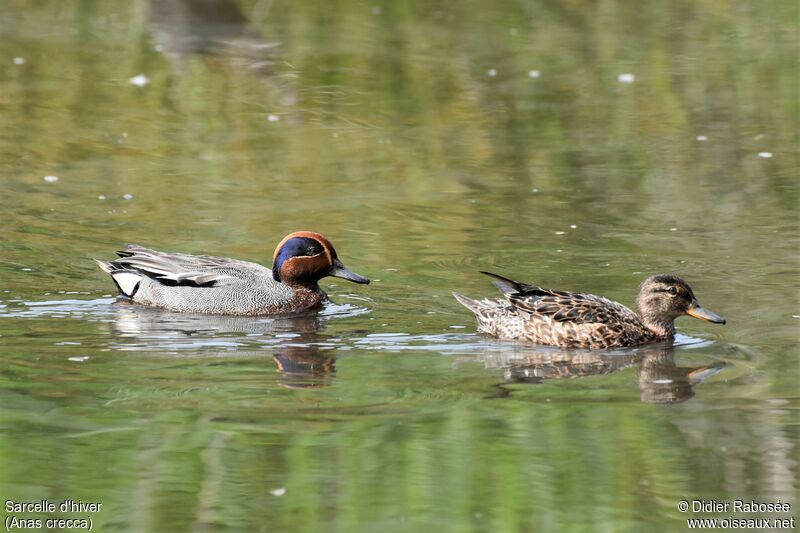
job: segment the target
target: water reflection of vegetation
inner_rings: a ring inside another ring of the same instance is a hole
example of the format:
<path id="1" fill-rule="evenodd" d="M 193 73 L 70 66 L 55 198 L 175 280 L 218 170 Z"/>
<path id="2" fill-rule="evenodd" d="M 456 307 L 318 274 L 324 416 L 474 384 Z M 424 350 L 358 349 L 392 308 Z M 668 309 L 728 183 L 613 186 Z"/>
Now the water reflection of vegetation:
<path id="1" fill-rule="evenodd" d="M 696 154 L 697 125 L 719 121 L 713 157 L 703 158 L 702 178 L 718 189 L 725 203 L 742 199 L 737 191 L 751 193 L 762 186 L 787 208 L 793 205 L 785 194 L 792 161 L 770 162 L 771 180 L 751 180 L 764 174 L 752 157 L 764 143 L 738 137 L 726 127 L 724 111 L 735 107 L 754 131 L 775 132 L 765 142 L 786 144 L 768 147 L 775 152 L 790 151 L 797 134 L 782 119 L 792 109 L 796 87 L 791 49 L 771 40 L 741 40 L 734 60 L 719 61 L 719 48 L 704 45 L 709 36 L 756 32 L 775 14 L 753 10 L 736 18 L 717 12 L 717 2 L 707 1 L 676 9 L 655 4 L 635 13 L 624 6 L 591 7 L 541 3 L 532 14 L 510 1 L 494 5 L 490 17 L 456 4 L 433 9 L 424 4 L 374 15 L 358 2 L 320 9 L 316 4 L 289 3 L 272 6 L 265 16 L 259 3 L 230 4 L 241 13 L 221 18 L 215 10 L 216 27 L 244 27 L 261 34 L 264 43 L 280 42 L 279 57 L 292 63 L 272 75 L 293 87 L 298 99 L 285 103 L 244 64 L 197 59 L 180 75 L 174 75 L 151 46 L 151 28 L 158 24 L 158 34 L 184 31 L 200 20 L 194 35 L 209 38 L 208 22 L 194 2 L 169 2 L 150 9 L 150 22 L 129 14 L 110 20 L 107 2 L 82 2 L 63 9 L 86 27 L 67 45 L 80 52 L 60 60 L 31 66 L 41 78 L 67 70 L 87 73 L 76 83 L 59 83 L 60 100 L 73 103 L 64 117 L 28 115 L 23 108 L 11 108 L 11 121 L 25 120 L 31 129 L 18 141 L 26 153 L 25 139 L 53 138 L 48 150 L 79 148 L 86 158 L 114 148 L 121 156 L 146 152 L 157 158 L 189 149 L 205 162 L 177 161 L 176 175 L 191 175 L 193 184 L 233 179 L 243 188 L 268 176 L 313 177 L 316 191 L 303 192 L 322 199 L 346 177 L 395 175 L 396 180 L 381 187 L 404 190 L 405 200 L 458 185 L 482 194 L 523 184 L 553 190 L 582 184 L 584 198 L 611 198 L 620 187 L 645 191 L 680 207 L 678 199 L 663 192 L 691 189 L 699 176 L 683 171 Z M 143 93 L 93 82 L 100 76 L 124 80 L 143 68 L 154 83 Z M 113 44 L 127 60 L 96 52 L 99 44 L 122 20 L 127 28 Z M 639 84 L 624 89 L 614 79 L 626 64 L 640 65 Z M 115 174 L 121 183 L 148 185 L 164 176 Z M 75 121 L 90 138 L 70 139 L 58 134 Z M 770 80 L 772 106 L 759 106 L 762 76 Z M 266 111 L 275 111 L 292 125 L 271 128 L 265 120 Z M 161 24 L 165 5 L 188 5 L 170 12 L 169 22 L 182 12 L 186 20 Z M 96 136 L 101 117 L 106 135 L 128 134 L 122 143 Z M 532 67 L 547 68 L 542 78 L 534 81 L 525 74 Z M 647 179 L 647 168 L 656 168 L 670 180 Z M 344 26 L 360 28 L 345 41 L 338 38 Z M 679 42 L 691 57 L 667 52 Z M 24 95 L 31 104 L 45 95 L 36 90 Z M 166 98 L 168 120 L 155 120 Z M 229 157 L 245 150 L 257 160 Z M 692 23 L 674 25 L 675 15 Z M 347 142 L 337 142 L 330 133 L 338 133 Z M 489 67 L 499 74 L 487 80 Z M 369 47 L 369 56 L 354 52 Z M 621 31 L 635 26 L 640 32 Z M 636 208 L 640 199 L 625 206 Z"/>
<path id="2" fill-rule="evenodd" d="M 666 409 L 640 401 L 625 372 L 609 373 L 598 388 L 591 379 L 551 381 L 548 388 L 515 386 L 512 397 L 496 401 L 483 398 L 493 378 L 484 368 L 453 370 L 450 358 L 424 351 L 352 350 L 337 358 L 335 380 L 322 373 L 323 388 L 285 388 L 270 358 L 276 346 L 266 346 L 265 358 L 211 358 L 208 364 L 161 349 L 159 343 L 219 340 L 209 325 L 43 317 L 2 319 L 0 485 L 4 498 L 101 498 L 109 511 L 98 516 L 102 529 L 181 530 L 228 526 L 231 530 L 511 530 L 674 529 L 682 526 L 674 506 L 682 498 L 791 498 L 796 492 L 796 340 L 790 296 L 796 273 L 786 258 L 796 258 L 797 110 L 796 2 L 745 5 L 706 0 L 696 2 L 364 3 L 240 1 L 228 35 L 269 46 L 246 51 L 216 42 L 193 48 L 170 47 L 176 41 L 205 37 L 180 23 L 162 25 L 147 1 L 14 1 L 0 4 L 0 42 L 6 58 L 0 70 L 0 100 L 5 128 L 0 137 L 3 289 L 22 299 L 41 300 L 47 291 L 80 290 L 103 295 L 109 287 L 88 259 L 130 240 L 264 261 L 272 251 L 262 243 L 314 222 L 335 229 L 334 238 L 388 280 L 374 285 L 376 316 L 330 325 L 327 332 L 373 332 L 381 324 L 412 336 L 467 321 L 444 302 L 451 289 L 482 290 L 472 271 L 497 263 L 538 283 L 584 288 L 627 302 L 629 287 L 650 272 L 677 269 L 703 284 L 711 307 L 738 319 L 724 344 L 757 344 L 724 373 L 731 383 L 709 381 L 695 399 Z M 643 381 L 675 380 L 669 356 L 638 372 Z M 143 72 L 151 82 L 142 89 L 126 80 Z M 617 84 L 617 73 L 635 72 L 634 84 Z M 62 177 L 56 185 L 40 181 L 48 173 Z M 684 398 L 685 387 L 666 396 Z"/>

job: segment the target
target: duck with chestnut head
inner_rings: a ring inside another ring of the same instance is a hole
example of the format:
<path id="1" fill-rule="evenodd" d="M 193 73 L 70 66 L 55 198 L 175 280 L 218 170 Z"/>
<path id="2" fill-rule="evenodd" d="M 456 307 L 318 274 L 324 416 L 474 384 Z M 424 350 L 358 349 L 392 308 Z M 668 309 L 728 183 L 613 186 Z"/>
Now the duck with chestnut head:
<path id="1" fill-rule="evenodd" d="M 514 281 L 496 274 L 482 272 L 494 279 L 493 283 L 504 293 L 505 300 L 476 300 L 454 293 L 455 298 L 476 315 L 479 331 L 499 338 L 518 339 L 538 344 L 577 348 L 610 348 L 632 346 L 672 339 L 675 333 L 674 319 L 686 315 L 715 323 L 725 324 L 724 318 L 700 306 L 692 290 L 686 282 L 675 276 L 663 274 L 649 277 L 642 283 L 637 300 L 638 312 L 600 296 L 547 289 Z"/>
<path id="2" fill-rule="evenodd" d="M 308 231 L 299 231 L 286 236 L 276 248 L 271 269 L 255 263 L 227 258 L 160 252 L 132 244 L 117 253 L 120 257 L 111 262 L 97 261 L 101 269 L 110 274 L 121 295 L 137 303 L 179 312 L 253 316 L 300 313 L 317 308 L 328 298 L 317 282 L 325 276 L 337 277 L 361 284 L 368 284 L 370 280 L 345 268 L 329 240 L 320 234 Z"/>

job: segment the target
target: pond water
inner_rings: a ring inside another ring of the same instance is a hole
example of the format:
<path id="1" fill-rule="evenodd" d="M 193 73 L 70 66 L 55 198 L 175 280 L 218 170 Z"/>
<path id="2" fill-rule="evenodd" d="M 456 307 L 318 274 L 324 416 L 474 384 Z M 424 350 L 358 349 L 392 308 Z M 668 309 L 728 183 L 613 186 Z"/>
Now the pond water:
<path id="1" fill-rule="evenodd" d="M 103 503 L 97 513 L 16 513 L 21 518 L 91 516 L 98 531 L 638 531 L 686 528 L 686 517 L 731 516 L 677 511 L 681 499 L 791 501 L 792 512 L 751 516 L 786 518 L 797 515 L 800 270 L 798 155 L 798 5 L 793 1 L 753 2 L 372 2 L 12 0 L 0 4 L 0 252 L 0 499 L 20 502 L 78 500 Z M 333 302 L 317 315 L 288 319 L 183 316 L 115 301 L 113 284 L 91 259 L 108 259 L 127 241 L 166 250 L 236 257 L 269 264 L 277 241 L 298 228 L 330 236 L 346 266 L 374 280 L 369 286 L 322 280 Z M 477 336 L 472 316 L 450 296 L 453 290 L 478 298 L 496 293 L 480 269 L 545 286 L 598 293 L 632 306 L 639 283 L 650 274 L 670 271 L 687 279 L 703 305 L 728 318 L 727 326 L 679 318 L 676 344 L 606 352 L 547 349 Z"/>

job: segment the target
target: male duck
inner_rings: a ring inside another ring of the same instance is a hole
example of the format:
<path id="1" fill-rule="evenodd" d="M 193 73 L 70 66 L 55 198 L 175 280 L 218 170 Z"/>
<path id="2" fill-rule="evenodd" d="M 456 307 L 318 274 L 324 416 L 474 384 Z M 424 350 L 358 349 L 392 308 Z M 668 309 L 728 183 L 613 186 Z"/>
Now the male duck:
<path id="1" fill-rule="evenodd" d="M 638 313 L 618 303 L 599 296 L 552 290 L 517 282 L 489 272 L 481 272 L 494 278 L 493 284 L 503 292 L 506 299 L 476 301 L 454 292 L 455 298 L 476 315 L 479 332 L 502 338 L 524 340 L 539 344 L 578 348 L 607 348 L 631 346 L 673 338 L 675 332 L 674 319 L 685 314 L 715 323 L 725 324 L 725 319 L 700 306 L 688 284 L 681 279 L 670 275 L 651 276 L 642 283 L 637 300 Z"/>
<path id="2" fill-rule="evenodd" d="M 369 280 L 345 268 L 332 245 L 323 235 L 308 231 L 299 231 L 288 235 L 278 244 L 274 256 L 274 264 L 271 270 L 258 264 L 234 259 L 161 252 L 130 244 L 122 251 L 117 252 L 120 258 L 110 262 L 96 260 L 101 269 L 110 274 L 121 294 L 138 303 L 182 312 L 250 316 L 304 312 L 320 306 L 327 296 L 317 283 L 325 276 L 333 276 L 368 285 Z"/>

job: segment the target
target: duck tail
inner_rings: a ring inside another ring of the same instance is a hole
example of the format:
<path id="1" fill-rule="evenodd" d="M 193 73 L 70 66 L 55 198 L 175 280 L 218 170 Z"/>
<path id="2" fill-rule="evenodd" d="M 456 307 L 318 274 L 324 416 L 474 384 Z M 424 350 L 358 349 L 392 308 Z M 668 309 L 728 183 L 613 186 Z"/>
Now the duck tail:
<path id="1" fill-rule="evenodd" d="M 496 335 L 496 329 L 495 324 L 496 318 L 496 314 L 498 307 L 498 301 L 485 300 L 475 300 L 454 292 L 453 295 L 457 301 L 463 305 L 474 314 L 478 325 L 477 330 L 480 333 L 485 333 L 491 335 Z"/>
<path id="2" fill-rule="evenodd" d="M 481 311 L 481 304 L 477 301 L 455 292 L 451 293 L 457 301 L 474 313 L 477 314 Z"/>
<path id="3" fill-rule="evenodd" d="M 117 287 L 121 295 L 131 298 L 134 296 L 139 288 L 140 281 L 142 280 L 142 275 L 134 271 L 126 269 L 112 262 L 108 262 L 95 259 L 95 261 L 102 270 L 110 275 Z"/>
<path id="4" fill-rule="evenodd" d="M 110 262 L 103 261 L 95 259 L 94 260 L 101 269 L 105 272 L 110 274 L 114 269 Z"/>
<path id="5" fill-rule="evenodd" d="M 500 290 L 504 294 L 522 292 L 524 288 L 523 288 L 522 284 L 502 276 L 486 271 L 479 271 L 483 274 L 493 278 L 492 284 Z"/>

